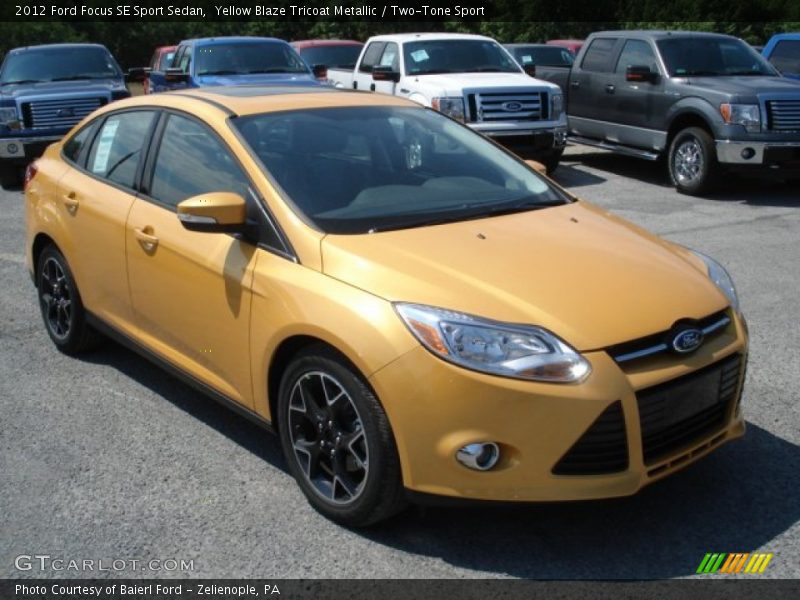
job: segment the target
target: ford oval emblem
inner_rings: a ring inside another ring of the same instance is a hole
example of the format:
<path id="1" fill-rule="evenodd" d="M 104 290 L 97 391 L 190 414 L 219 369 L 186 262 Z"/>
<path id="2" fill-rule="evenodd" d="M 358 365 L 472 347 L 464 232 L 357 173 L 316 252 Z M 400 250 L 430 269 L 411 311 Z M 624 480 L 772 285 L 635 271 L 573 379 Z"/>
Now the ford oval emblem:
<path id="1" fill-rule="evenodd" d="M 75 113 L 74 114 L 74 109 L 70 107 L 66 107 L 58 110 L 56 114 L 59 117 L 73 117 Z"/>
<path id="2" fill-rule="evenodd" d="M 509 101 L 502 104 L 503 109 L 508 112 L 518 112 L 522 110 L 523 106 L 521 102 L 515 101 Z"/>
<path id="3" fill-rule="evenodd" d="M 702 343 L 704 338 L 704 334 L 701 330 L 694 328 L 688 328 L 677 333 L 672 340 L 671 345 L 676 352 L 683 354 L 691 352 L 697 349 Z"/>

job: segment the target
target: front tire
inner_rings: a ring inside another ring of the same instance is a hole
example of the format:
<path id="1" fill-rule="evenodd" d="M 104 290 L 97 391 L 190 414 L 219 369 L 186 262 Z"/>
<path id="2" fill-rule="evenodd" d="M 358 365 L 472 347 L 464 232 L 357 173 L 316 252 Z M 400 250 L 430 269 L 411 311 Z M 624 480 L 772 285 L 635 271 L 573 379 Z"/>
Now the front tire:
<path id="1" fill-rule="evenodd" d="M 405 504 L 399 459 L 387 418 L 379 402 L 364 380 L 347 361 L 330 348 L 321 345 L 309 348 L 294 358 L 287 368 L 281 380 L 278 402 L 278 424 L 282 447 L 291 472 L 312 506 L 327 518 L 346 526 L 363 527 L 385 519 L 400 511 Z"/>
<path id="2" fill-rule="evenodd" d="M 86 315 L 76 283 L 67 262 L 59 250 L 54 245 L 48 245 L 39 255 L 37 270 L 37 291 L 42 315 L 47 332 L 53 342 L 58 349 L 68 355 L 75 355 L 96 347 L 102 339 L 101 335 L 86 322 Z"/>
<path id="3" fill-rule="evenodd" d="M 678 192 L 689 195 L 698 196 L 712 191 L 718 182 L 719 169 L 714 142 L 711 136 L 706 130 L 696 127 L 689 127 L 679 132 L 673 139 L 669 149 L 668 160 L 668 168 L 671 180 Z"/>
<path id="4" fill-rule="evenodd" d="M 562 150 L 558 150 L 542 158 L 540 162 L 545 166 L 547 175 L 552 176 L 555 171 L 558 167 L 564 151 Z"/>

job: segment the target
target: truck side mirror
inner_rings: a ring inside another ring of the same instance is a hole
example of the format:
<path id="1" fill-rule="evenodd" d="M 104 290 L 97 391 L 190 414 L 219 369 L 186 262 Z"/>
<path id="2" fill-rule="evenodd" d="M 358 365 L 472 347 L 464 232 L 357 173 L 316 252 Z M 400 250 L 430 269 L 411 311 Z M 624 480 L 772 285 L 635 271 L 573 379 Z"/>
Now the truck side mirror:
<path id="1" fill-rule="evenodd" d="M 657 77 L 657 73 L 652 72 L 649 66 L 641 65 L 632 65 L 627 67 L 626 72 L 626 81 L 639 82 L 647 82 L 654 83 Z"/>
<path id="2" fill-rule="evenodd" d="M 126 75 L 126 80 L 132 82 L 142 82 L 150 72 L 152 70 L 148 67 L 135 67 L 129 69 Z"/>
<path id="3" fill-rule="evenodd" d="M 165 80 L 168 82 L 186 82 L 188 79 L 188 74 L 184 72 L 179 68 L 169 68 L 165 70 Z"/>
<path id="4" fill-rule="evenodd" d="M 531 77 L 535 78 L 536 76 L 536 68 L 535 64 L 528 63 L 528 64 L 523 65 L 523 69 L 525 73 Z"/>
<path id="5" fill-rule="evenodd" d="M 374 66 L 372 73 L 372 77 L 374 81 L 391 81 L 397 83 L 400 79 L 400 72 L 393 70 L 391 66 Z"/>
<path id="6" fill-rule="evenodd" d="M 312 66 L 312 70 L 313 76 L 317 79 L 323 79 L 323 80 L 327 78 L 327 72 L 328 68 L 327 65 L 321 64 L 316 64 Z"/>

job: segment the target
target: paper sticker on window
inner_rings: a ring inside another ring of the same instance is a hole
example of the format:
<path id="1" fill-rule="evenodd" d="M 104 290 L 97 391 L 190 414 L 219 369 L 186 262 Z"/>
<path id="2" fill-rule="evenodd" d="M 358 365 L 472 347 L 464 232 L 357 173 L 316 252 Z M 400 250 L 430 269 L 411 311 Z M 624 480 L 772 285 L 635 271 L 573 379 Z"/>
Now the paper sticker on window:
<path id="1" fill-rule="evenodd" d="M 100 174 L 106 173 L 110 152 L 119 123 L 118 119 L 114 120 L 109 120 L 104 126 L 99 139 L 92 166 L 92 172 Z"/>
<path id="2" fill-rule="evenodd" d="M 411 56 L 414 61 L 418 63 L 429 59 L 429 55 L 425 49 L 420 49 L 411 53 Z"/>
<path id="3" fill-rule="evenodd" d="M 522 59 L 523 64 L 528 64 L 533 62 L 532 56 L 530 55 L 524 55 L 523 54 Z"/>

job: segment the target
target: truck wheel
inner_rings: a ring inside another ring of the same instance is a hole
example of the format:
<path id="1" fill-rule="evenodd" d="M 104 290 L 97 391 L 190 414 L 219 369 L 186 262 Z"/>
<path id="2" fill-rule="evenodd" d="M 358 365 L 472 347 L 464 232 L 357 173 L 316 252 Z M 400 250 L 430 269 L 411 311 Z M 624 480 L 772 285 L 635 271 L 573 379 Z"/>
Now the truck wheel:
<path id="1" fill-rule="evenodd" d="M 335 352 L 323 345 L 311 347 L 294 358 L 283 375 L 279 390 L 277 419 L 282 447 L 290 470 L 311 505 L 324 516 L 343 525 L 357 527 L 367 526 L 389 517 L 403 508 L 405 501 L 399 459 L 388 420 L 379 402 L 361 376 Z"/>
<path id="2" fill-rule="evenodd" d="M 561 158 L 563 154 L 563 150 L 559 150 L 552 153 L 542 158 L 541 162 L 546 168 L 546 172 L 548 176 L 552 176 L 552 175 L 559 165 Z"/>
<path id="3" fill-rule="evenodd" d="M 707 193 L 713 189 L 717 182 L 719 169 L 714 142 L 712 138 L 706 130 L 696 127 L 689 127 L 679 132 L 673 139 L 669 149 L 668 160 L 668 167 L 671 180 L 678 192 L 695 196 Z"/>
<path id="4" fill-rule="evenodd" d="M 15 189 L 19 188 L 21 181 L 19 170 L 16 166 L 10 165 L 0 165 L 0 186 L 5 189 Z"/>

